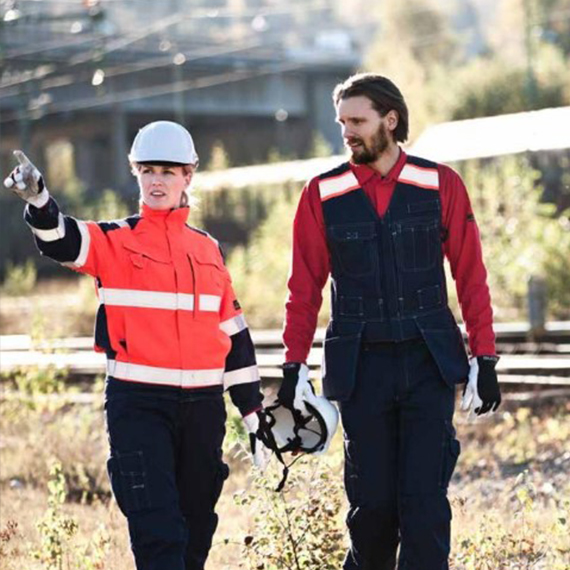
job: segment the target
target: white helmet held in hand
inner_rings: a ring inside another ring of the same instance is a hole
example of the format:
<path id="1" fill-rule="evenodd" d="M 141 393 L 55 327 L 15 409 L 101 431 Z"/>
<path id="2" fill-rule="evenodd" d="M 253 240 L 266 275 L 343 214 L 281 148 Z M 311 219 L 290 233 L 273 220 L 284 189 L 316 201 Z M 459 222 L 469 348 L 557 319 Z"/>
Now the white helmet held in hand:
<path id="1" fill-rule="evenodd" d="M 297 411 L 293 411 L 277 402 L 273 405 L 265 408 L 265 413 L 267 420 L 268 426 L 272 433 L 280 452 L 303 452 L 318 455 L 327 451 L 338 425 L 339 415 L 336 407 L 323 396 L 318 396 L 308 390 L 303 399 L 308 415 L 303 415 Z"/>
<path id="2" fill-rule="evenodd" d="M 159 163 L 163 162 L 184 165 L 198 165 L 198 158 L 192 138 L 189 132 L 180 124 L 168 121 L 157 121 L 148 124 L 139 130 L 133 142 L 129 156 L 129 160 L 133 163 Z"/>

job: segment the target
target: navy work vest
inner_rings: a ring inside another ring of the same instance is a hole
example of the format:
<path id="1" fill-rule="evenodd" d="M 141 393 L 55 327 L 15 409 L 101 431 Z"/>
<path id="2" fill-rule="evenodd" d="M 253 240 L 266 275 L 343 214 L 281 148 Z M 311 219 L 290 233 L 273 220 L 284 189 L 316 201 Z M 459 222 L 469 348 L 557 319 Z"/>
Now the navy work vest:
<path id="1" fill-rule="evenodd" d="M 437 165 L 424 159 L 408 156 L 398 180 L 388 209 L 383 217 L 379 216 L 347 163 L 319 177 L 319 186 L 331 260 L 331 317 L 325 341 L 325 394 L 331 399 L 345 400 L 347 389 L 353 390 L 349 380 L 355 376 L 361 342 L 397 342 L 417 338 L 424 339 L 439 367 L 445 381 L 451 385 L 466 380 L 468 365 L 461 335 L 448 305 L 443 259 L 444 229 L 441 222 L 441 206 Z"/>

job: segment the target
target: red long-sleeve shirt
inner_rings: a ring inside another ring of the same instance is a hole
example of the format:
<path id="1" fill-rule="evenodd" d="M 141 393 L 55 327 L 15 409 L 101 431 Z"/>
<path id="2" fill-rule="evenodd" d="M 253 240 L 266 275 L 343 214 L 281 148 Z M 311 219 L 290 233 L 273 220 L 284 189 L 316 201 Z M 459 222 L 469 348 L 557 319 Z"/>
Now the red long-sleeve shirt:
<path id="1" fill-rule="evenodd" d="M 443 244 L 444 253 L 449 262 L 455 282 L 463 319 L 466 325 L 471 353 L 475 355 L 495 355 L 495 340 L 492 324 L 492 309 L 489 291 L 486 281 L 487 275 L 483 260 L 480 237 L 466 189 L 459 175 L 447 165 L 438 165 L 443 226 L 447 231 L 447 238 Z M 318 178 L 314 178 L 305 186 L 300 199 L 293 226 L 293 253 L 291 274 L 288 282 L 289 294 L 286 306 L 285 326 L 283 336 L 285 347 L 285 360 L 291 362 L 305 362 L 311 347 L 322 301 L 322 291 L 330 272 L 330 256 L 327 244 Z M 400 173 L 406 161 L 406 153 L 402 150 L 397 162 L 386 176 L 366 165 L 349 164 L 364 191 L 380 216 L 384 215 L 388 207 Z"/>

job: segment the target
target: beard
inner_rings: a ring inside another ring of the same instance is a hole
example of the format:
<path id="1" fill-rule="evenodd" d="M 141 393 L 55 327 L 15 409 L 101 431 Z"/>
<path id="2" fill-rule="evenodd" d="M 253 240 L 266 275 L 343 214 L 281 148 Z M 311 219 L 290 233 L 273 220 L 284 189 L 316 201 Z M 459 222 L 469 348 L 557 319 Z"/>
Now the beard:
<path id="1" fill-rule="evenodd" d="M 357 142 L 362 145 L 362 149 L 351 149 L 352 159 L 355 164 L 365 164 L 375 162 L 387 148 L 389 144 L 389 141 L 386 128 L 384 124 L 380 124 L 378 131 L 373 135 L 368 145 L 366 144 L 363 139 L 357 138 L 352 138 L 350 142 Z"/>

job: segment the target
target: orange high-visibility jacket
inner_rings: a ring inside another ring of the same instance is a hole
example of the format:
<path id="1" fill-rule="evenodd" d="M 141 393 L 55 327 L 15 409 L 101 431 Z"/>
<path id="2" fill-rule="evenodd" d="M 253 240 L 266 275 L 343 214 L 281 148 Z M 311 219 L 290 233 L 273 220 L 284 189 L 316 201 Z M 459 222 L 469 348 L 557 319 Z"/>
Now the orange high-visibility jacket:
<path id="1" fill-rule="evenodd" d="M 229 388 L 241 386 L 238 406 L 244 414 L 259 406 L 259 376 L 250 334 L 235 294 L 217 242 L 206 233 L 187 226 L 188 208 L 155 210 L 143 205 L 140 215 L 112 222 L 84 222 L 61 214 L 56 202 L 51 198 L 43 208 L 26 207 L 25 218 L 35 237 L 41 253 L 80 272 L 95 276 L 99 300 L 95 337 L 95 349 L 107 353 L 107 375 L 120 380 L 191 389 L 219 386 Z"/>

